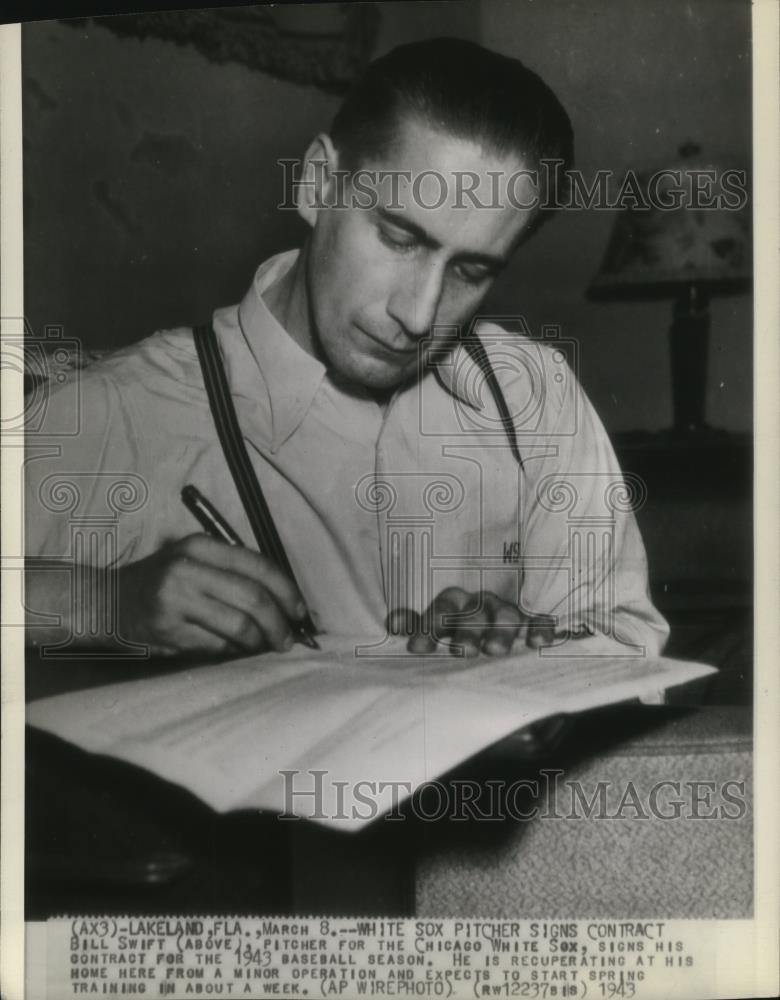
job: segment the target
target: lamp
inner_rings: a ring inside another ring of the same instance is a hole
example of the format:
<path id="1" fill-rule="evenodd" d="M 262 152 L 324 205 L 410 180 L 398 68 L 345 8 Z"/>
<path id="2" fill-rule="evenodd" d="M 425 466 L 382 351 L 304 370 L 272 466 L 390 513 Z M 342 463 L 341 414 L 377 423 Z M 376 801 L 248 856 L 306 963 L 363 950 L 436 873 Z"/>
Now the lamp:
<path id="1" fill-rule="evenodd" d="M 635 203 L 618 214 L 602 263 L 586 294 L 593 301 L 675 298 L 669 335 L 673 407 L 673 432 L 689 434 L 708 430 L 704 418 L 706 391 L 707 354 L 710 324 L 709 298 L 748 291 L 751 279 L 750 218 L 746 200 L 733 186 L 724 192 L 712 185 L 725 177 L 723 170 L 701 160 L 699 146 L 690 142 L 679 148 L 679 161 L 662 170 L 633 175 L 636 187 L 628 189 L 625 180 L 620 193 L 631 192 L 626 200 Z M 734 170 L 730 172 L 732 181 L 738 176 Z"/>

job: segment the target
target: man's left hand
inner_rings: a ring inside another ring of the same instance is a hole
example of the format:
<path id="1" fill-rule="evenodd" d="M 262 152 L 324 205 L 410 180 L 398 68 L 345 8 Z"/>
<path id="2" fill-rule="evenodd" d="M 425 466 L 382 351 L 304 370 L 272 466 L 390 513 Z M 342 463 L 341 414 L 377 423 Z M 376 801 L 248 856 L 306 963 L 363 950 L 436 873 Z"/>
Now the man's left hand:
<path id="1" fill-rule="evenodd" d="M 388 616 L 388 630 L 393 634 L 406 634 L 410 636 L 407 647 L 411 653 L 432 653 L 439 642 L 447 642 L 462 649 L 463 655 L 472 656 L 481 651 L 494 656 L 506 655 L 519 634 L 523 634 L 527 645 L 533 648 L 550 644 L 556 636 L 554 623 L 549 617 L 529 616 L 491 591 L 468 592 L 460 588 L 452 587 L 444 590 L 434 599 L 422 615 L 408 609 L 398 609 Z"/>

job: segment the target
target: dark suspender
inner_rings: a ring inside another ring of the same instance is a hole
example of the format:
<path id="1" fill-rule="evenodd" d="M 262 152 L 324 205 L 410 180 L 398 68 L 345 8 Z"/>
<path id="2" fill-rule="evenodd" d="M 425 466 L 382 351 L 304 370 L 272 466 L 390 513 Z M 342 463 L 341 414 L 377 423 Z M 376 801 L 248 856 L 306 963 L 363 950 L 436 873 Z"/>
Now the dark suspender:
<path id="1" fill-rule="evenodd" d="M 476 335 L 466 337 L 461 341 L 472 358 L 483 373 L 497 407 L 503 427 L 509 442 L 510 448 L 521 469 L 524 467 L 518 444 L 513 418 L 491 363 L 483 345 Z"/>
<path id="2" fill-rule="evenodd" d="M 213 417 L 226 460 L 248 518 L 260 552 L 272 558 L 276 563 L 291 579 L 295 577 L 286 554 L 280 542 L 263 492 L 248 455 L 238 421 L 213 328 L 209 323 L 194 328 L 194 338 Z"/>
<path id="3" fill-rule="evenodd" d="M 294 580 L 294 575 L 285 552 L 280 542 L 264 495 L 248 455 L 238 421 L 212 324 L 204 324 L 194 328 L 194 338 L 213 417 L 227 463 L 260 551 L 269 556 Z M 523 465 L 511 413 L 483 345 L 476 336 L 464 338 L 462 342 L 485 377 L 494 399 L 513 454 L 522 469 Z"/>

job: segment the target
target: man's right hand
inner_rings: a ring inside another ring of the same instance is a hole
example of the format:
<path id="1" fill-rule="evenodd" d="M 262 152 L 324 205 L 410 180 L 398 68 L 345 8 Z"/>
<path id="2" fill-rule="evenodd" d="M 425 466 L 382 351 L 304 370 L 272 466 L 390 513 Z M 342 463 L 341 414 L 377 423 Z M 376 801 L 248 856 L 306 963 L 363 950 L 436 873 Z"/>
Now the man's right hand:
<path id="1" fill-rule="evenodd" d="M 205 534 L 193 534 L 164 548 L 144 559 L 118 570 L 119 625 L 122 638 L 147 645 L 153 654 L 202 653 L 212 655 L 226 655 L 257 652 L 267 649 L 288 650 L 294 642 L 289 620 L 301 620 L 306 612 L 302 597 L 294 583 L 269 559 L 252 550 L 228 545 Z"/>

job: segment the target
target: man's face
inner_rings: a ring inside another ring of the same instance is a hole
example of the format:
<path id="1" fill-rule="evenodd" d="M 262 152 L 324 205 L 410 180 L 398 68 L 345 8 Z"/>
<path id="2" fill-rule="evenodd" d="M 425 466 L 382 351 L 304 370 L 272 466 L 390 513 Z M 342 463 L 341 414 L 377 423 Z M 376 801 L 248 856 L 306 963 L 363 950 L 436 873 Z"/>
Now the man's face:
<path id="1" fill-rule="evenodd" d="M 354 188 L 347 182 L 342 200 L 348 207 L 318 209 L 313 227 L 308 264 L 307 284 L 310 312 L 319 346 L 334 374 L 348 382 L 372 390 L 389 390 L 416 372 L 419 341 L 435 326 L 460 326 L 471 317 L 514 248 L 533 214 L 517 205 L 530 203 L 534 194 L 526 178 L 513 182 L 511 202 L 507 197 L 506 181 L 525 166 L 515 157 L 502 158 L 482 151 L 479 145 L 434 130 L 413 118 L 403 121 L 395 143 L 378 162 L 365 163 L 366 170 L 411 172 L 412 179 L 429 172 L 418 182 L 379 183 L 377 206 L 363 209 L 350 203 Z M 474 198 L 462 191 L 473 187 Z"/>

